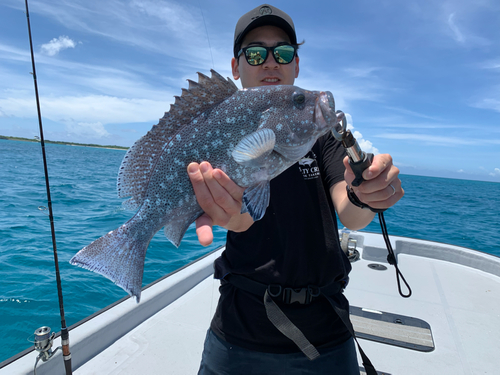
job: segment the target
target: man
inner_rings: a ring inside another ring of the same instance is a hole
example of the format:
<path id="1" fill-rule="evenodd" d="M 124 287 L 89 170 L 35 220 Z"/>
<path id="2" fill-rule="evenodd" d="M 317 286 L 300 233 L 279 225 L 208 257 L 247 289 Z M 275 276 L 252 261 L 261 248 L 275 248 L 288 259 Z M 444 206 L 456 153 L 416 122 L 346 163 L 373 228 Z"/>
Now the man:
<path id="1" fill-rule="evenodd" d="M 338 285 L 346 286 L 351 267 L 339 244 L 335 211 L 344 226 L 353 230 L 363 229 L 375 217 L 372 211 L 358 207 L 348 200 L 346 186 L 355 179 L 341 144 L 328 134 L 319 139 L 307 156 L 307 163 L 317 168 L 320 173 L 312 173 L 299 162 L 271 181 L 271 197 L 269 206 L 262 220 L 254 222 L 248 213 L 240 214 L 244 188 L 237 186 L 221 170 L 213 169 L 209 163 L 190 163 L 188 171 L 198 202 L 205 212 L 195 223 L 200 244 L 207 245 L 213 241 L 212 226 L 218 225 L 228 229 L 226 250 L 215 263 L 215 277 L 221 279 L 221 297 L 206 340 L 199 374 L 267 374 L 272 373 L 303 374 L 358 374 L 359 370 L 352 336 L 326 296 L 335 289 L 334 298 L 340 301 Z M 269 85 L 292 85 L 299 74 L 298 46 L 293 21 L 286 13 L 270 5 L 264 4 L 243 15 L 236 25 L 233 57 L 231 63 L 233 76 L 245 88 Z M 375 156 L 371 167 L 364 171 L 365 182 L 353 190 L 360 201 L 373 208 L 382 209 L 391 207 L 404 195 L 398 171 L 389 154 Z M 282 326 L 277 316 L 292 324 L 300 333 L 293 333 Z M 315 293 L 320 287 L 330 292 Z"/>

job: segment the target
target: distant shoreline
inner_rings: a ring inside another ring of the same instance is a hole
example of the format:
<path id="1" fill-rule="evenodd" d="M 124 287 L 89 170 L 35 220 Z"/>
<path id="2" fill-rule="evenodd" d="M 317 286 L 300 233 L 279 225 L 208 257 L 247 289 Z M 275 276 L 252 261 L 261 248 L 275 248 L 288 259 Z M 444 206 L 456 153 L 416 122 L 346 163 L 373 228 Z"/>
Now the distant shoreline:
<path id="1" fill-rule="evenodd" d="M 75 146 L 89 147 L 100 148 L 110 149 L 123 150 L 128 150 L 128 147 L 117 146 L 113 145 L 107 145 L 87 144 L 68 142 L 58 141 L 44 140 L 45 143 L 50 144 L 68 145 Z M 0 139 L 11 140 L 16 141 L 39 142 L 41 141 L 37 139 L 32 139 L 20 137 L 13 137 L 0 135 Z"/>
<path id="2" fill-rule="evenodd" d="M 405 175 L 440 178 L 459 180 L 500 183 L 497 178 L 484 175 L 479 176 L 470 174 L 463 176 L 457 175 L 451 176 L 445 171 L 435 170 L 437 171 L 429 171 L 421 172 L 414 170 L 402 168 L 401 175 Z M 121 146 L 109 145 L 85 144 L 79 143 L 55 141 L 45 140 L 46 143 L 75 146 L 99 148 L 117 150 L 127 150 L 130 148 Z M 0 135 L 0 139 L 19 141 L 36 142 L 41 142 L 37 139 L 31 138 L 31 139 L 19 137 L 13 137 Z"/>

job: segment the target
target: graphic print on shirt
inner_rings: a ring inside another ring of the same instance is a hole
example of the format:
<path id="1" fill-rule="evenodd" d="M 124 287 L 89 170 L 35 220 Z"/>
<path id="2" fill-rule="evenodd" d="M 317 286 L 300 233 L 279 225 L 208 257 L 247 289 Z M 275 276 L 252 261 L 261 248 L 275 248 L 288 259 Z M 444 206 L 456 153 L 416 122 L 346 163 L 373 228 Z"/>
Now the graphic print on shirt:
<path id="1" fill-rule="evenodd" d="M 299 168 L 305 180 L 309 180 L 316 179 L 320 177 L 320 173 L 316 158 L 316 156 L 311 149 L 298 163 Z"/>

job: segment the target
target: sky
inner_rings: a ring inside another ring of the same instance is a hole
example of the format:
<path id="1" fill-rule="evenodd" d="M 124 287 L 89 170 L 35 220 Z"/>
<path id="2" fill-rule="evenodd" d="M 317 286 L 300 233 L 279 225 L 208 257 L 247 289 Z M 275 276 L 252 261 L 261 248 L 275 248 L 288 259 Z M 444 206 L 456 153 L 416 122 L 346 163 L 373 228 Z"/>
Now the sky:
<path id="1" fill-rule="evenodd" d="M 298 39 L 306 41 L 300 48 L 300 74 L 294 84 L 305 89 L 332 91 L 338 108 L 345 112 L 356 137 L 366 152 L 390 154 L 401 173 L 500 182 L 500 2 L 496 0 L 392 0 L 308 1 L 284 0 L 271 3 L 289 14 L 294 21 Z M 214 0 L 29 0 L 29 7 L 45 140 L 130 146 L 156 124 L 182 89 L 187 87 L 186 79 L 197 80 L 197 71 L 209 75 L 210 68 L 232 79 L 230 64 L 235 25 L 240 16 L 262 3 L 258 1 Z M 1 0 L 0 8 L 0 135 L 33 138 L 39 134 L 24 0 Z"/>

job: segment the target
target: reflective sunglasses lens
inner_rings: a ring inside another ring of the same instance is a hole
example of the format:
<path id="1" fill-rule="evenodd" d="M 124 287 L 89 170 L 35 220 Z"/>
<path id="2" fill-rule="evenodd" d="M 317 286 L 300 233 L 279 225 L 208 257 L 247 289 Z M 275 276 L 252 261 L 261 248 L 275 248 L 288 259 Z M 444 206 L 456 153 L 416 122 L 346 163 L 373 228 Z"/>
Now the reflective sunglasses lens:
<path id="1" fill-rule="evenodd" d="M 258 65 L 263 64 L 266 59 L 267 55 L 267 51 L 265 48 L 259 47 L 250 47 L 246 49 L 245 53 L 247 61 L 250 65 Z"/>
<path id="2" fill-rule="evenodd" d="M 282 45 L 284 46 L 279 46 L 274 49 L 274 55 L 277 61 L 281 64 L 287 64 L 291 62 L 294 56 L 295 52 L 295 50 L 293 46 L 287 45 Z"/>

